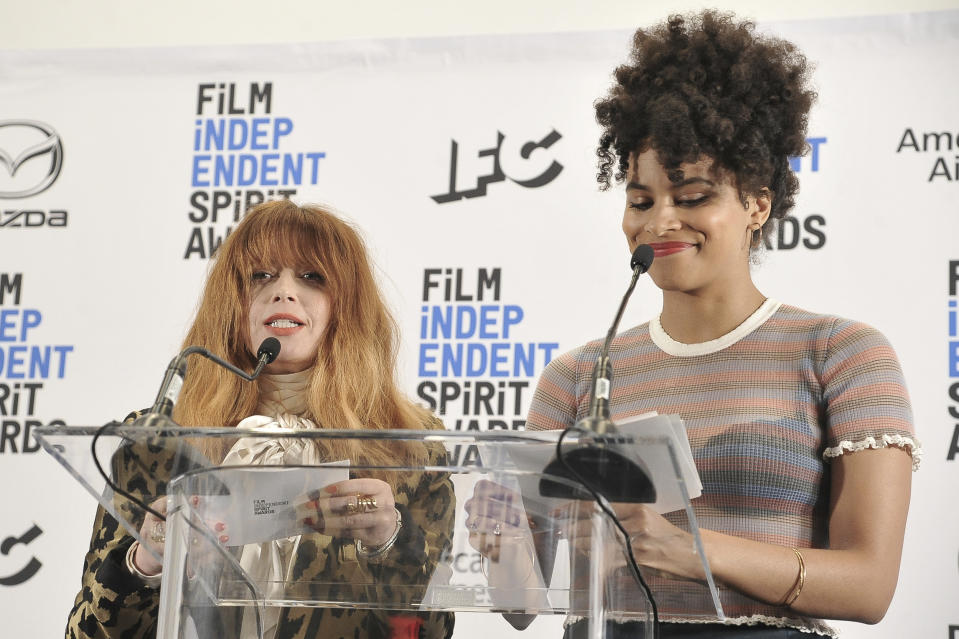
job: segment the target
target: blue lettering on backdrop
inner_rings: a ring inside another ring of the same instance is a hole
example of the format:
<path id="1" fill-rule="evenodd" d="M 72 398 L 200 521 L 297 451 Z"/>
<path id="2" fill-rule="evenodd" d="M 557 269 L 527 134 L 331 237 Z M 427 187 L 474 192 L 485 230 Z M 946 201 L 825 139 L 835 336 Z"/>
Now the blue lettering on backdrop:
<path id="1" fill-rule="evenodd" d="M 447 343 L 425 342 L 420 344 L 418 375 L 425 378 L 447 377 L 535 377 L 538 370 L 550 362 L 558 348 L 558 343 L 465 342 Z"/>
<path id="2" fill-rule="evenodd" d="M 818 172 L 820 169 L 820 146 L 827 142 L 827 137 L 809 137 L 806 142 L 810 145 L 810 172 Z M 791 171 L 797 172 L 801 172 L 801 157 L 789 157 Z"/>
<path id="3" fill-rule="evenodd" d="M 20 381 L 25 380 L 45 380 L 55 377 L 62 380 L 66 375 L 68 356 L 75 350 L 73 345 L 37 344 L 44 317 L 40 310 L 33 308 L 21 308 L 24 277 L 23 273 L 0 273 L 0 419 L 0 454 L 33 454 L 41 448 L 32 436 L 32 429 L 46 423 L 50 425 L 66 425 L 62 419 L 46 420 L 37 419 L 38 399 L 44 386 L 43 381 Z M 11 584 L 18 583 L 19 576 L 13 575 L 7 579 Z"/>
<path id="4" fill-rule="evenodd" d="M 192 183 L 193 188 L 260 186 L 299 186 L 305 183 L 317 185 L 319 174 L 319 161 L 325 157 L 325 152 L 294 152 L 250 153 L 250 151 L 279 151 L 281 145 L 294 130 L 294 122 L 288 117 L 211 117 L 196 119 L 193 140 Z"/>
<path id="5" fill-rule="evenodd" d="M 959 377 L 959 340 L 954 339 L 959 337 L 959 328 L 957 320 L 957 301 L 951 298 L 948 302 L 948 335 L 951 339 L 948 343 L 948 355 L 949 377 Z"/>
<path id="6" fill-rule="evenodd" d="M 62 379 L 66 373 L 67 356 L 74 351 L 73 345 L 42 345 L 30 344 L 31 332 L 42 324 L 42 313 L 36 309 L 2 308 L 0 312 L 0 376 L 11 380 L 34 379 L 48 379 L 52 376 Z"/>
<path id="7" fill-rule="evenodd" d="M 549 363 L 558 347 L 558 342 L 509 342 L 511 329 L 523 322 L 525 314 L 521 306 L 513 304 L 482 304 L 478 306 L 463 304 L 422 305 L 420 327 L 419 376 L 424 378 L 445 377 L 535 377 L 537 369 Z"/>

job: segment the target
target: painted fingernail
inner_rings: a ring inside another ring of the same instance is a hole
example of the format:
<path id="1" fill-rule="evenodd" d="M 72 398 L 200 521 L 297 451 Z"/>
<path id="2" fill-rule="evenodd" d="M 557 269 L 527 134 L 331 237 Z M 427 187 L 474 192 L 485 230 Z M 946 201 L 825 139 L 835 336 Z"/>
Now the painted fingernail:
<path id="1" fill-rule="evenodd" d="M 222 522 L 218 522 L 215 526 L 215 530 L 218 532 L 221 532 L 226 529 L 226 525 Z"/>
<path id="2" fill-rule="evenodd" d="M 218 538 L 221 543 L 225 543 L 229 541 L 229 536 L 227 535 L 222 535 Z"/>
<path id="3" fill-rule="evenodd" d="M 338 492 L 338 489 L 336 485 L 329 485 L 324 488 L 324 490 L 329 494 L 334 494 Z"/>
<path id="4" fill-rule="evenodd" d="M 199 497 L 195 496 L 193 497 L 192 498 L 192 503 L 195 507 L 196 506 L 199 504 Z"/>

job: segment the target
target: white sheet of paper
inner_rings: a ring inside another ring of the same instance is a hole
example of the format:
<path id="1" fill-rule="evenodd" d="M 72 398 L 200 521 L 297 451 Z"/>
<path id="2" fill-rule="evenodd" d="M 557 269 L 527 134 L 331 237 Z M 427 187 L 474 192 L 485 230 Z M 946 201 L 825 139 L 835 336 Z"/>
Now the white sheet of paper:
<path id="1" fill-rule="evenodd" d="M 685 485 L 690 500 L 702 495 L 702 484 L 696 468 L 683 421 L 676 415 L 663 415 L 651 414 L 614 422 L 621 434 L 637 437 L 664 438 L 671 442 L 677 459 L 681 478 Z M 658 513 L 668 513 L 684 508 L 685 503 L 667 447 L 663 445 L 655 445 L 645 446 L 640 444 L 626 450 L 641 459 L 647 468 L 657 490 L 657 500 L 652 506 Z"/>
<path id="2" fill-rule="evenodd" d="M 220 521 L 226 524 L 225 534 L 229 536 L 228 546 L 265 542 L 315 531 L 298 523 L 295 515 L 294 502 L 296 497 L 331 484 L 349 479 L 349 461 L 345 460 L 320 467 L 223 467 L 217 470 L 216 476 L 230 492 L 225 496 L 203 496 L 203 516 L 209 527 Z"/>

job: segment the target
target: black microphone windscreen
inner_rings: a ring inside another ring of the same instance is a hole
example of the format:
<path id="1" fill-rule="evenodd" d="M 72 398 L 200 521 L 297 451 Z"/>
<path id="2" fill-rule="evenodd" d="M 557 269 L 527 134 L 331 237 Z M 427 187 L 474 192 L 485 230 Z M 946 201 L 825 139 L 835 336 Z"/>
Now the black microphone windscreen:
<path id="1" fill-rule="evenodd" d="M 264 357 L 266 358 L 266 364 L 272 363 L 277 357 L 280 351 L 281 347 L 279 340 L 274 337 L 268 337 L 260 345 L 257 352 L 257 359 Z"/>
<path id="2" fill-rule="evenodd" d="M 633 270 L 640 266 L 640 274 L 645 273 L 650 267 L 654 258 L 654 251 L 648 244 L 641 244 L 633 252 L 630 263 L 630 266 Z"/>

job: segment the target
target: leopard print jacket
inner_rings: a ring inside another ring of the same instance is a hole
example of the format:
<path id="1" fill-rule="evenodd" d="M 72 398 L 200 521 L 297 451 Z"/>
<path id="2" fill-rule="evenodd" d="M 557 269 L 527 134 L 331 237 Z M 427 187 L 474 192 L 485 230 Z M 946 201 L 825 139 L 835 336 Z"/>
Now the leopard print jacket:
<path id="1" fill-rule="evenodd" d="M 371 574 L 378 588 L 390 591 L 390 584 L 421 587 L 423 593 L 442 554 L 450 544 L 456 500 L 448 473 L 424 472 L 397 486 L 394 497 L 404 523 L 395 549 L 378 566 L 358 559 L 352 542 L 319 535 L 302 535 L 293 566 L 293 579 L 326 584 L 337 583 L 348 589 L 353 583 L 369 583 Z M 84 560 L 82 585 L 68 619 L 66 639 L 154 639 L 157 631 L 160 594 L 128 571 L 125 556 L 135 538 L 102 506 L 97 509 L 90 546 Z M 449 638 L 453 632 L 453 614 L 441 612 L 403 612 L 365 609 L 292 607 L 281 609 L 274 639 L 385 639 L 389 638 L 418 639 Z M 159 476 L 173 477 L 185 469 L 175 467 L 184 456 L 161 446 L 133 451 L 121 447 L 112 460 L 114 480 L 147 503 L 165 493 L 165 484 L 154 479 Z M 239 608 L 223 609 L 215 636 L 238 636 Z M 441 446 L 429 449 L 429 466 L 446 466 L 446 451 Z M 118 498 L 115 506 L 135 521 L 130 503 Z M 428 428 L 444 428 L 437 419 Z M 134 413 L 124 421 L 133 421 L 140 413 Z"/>

